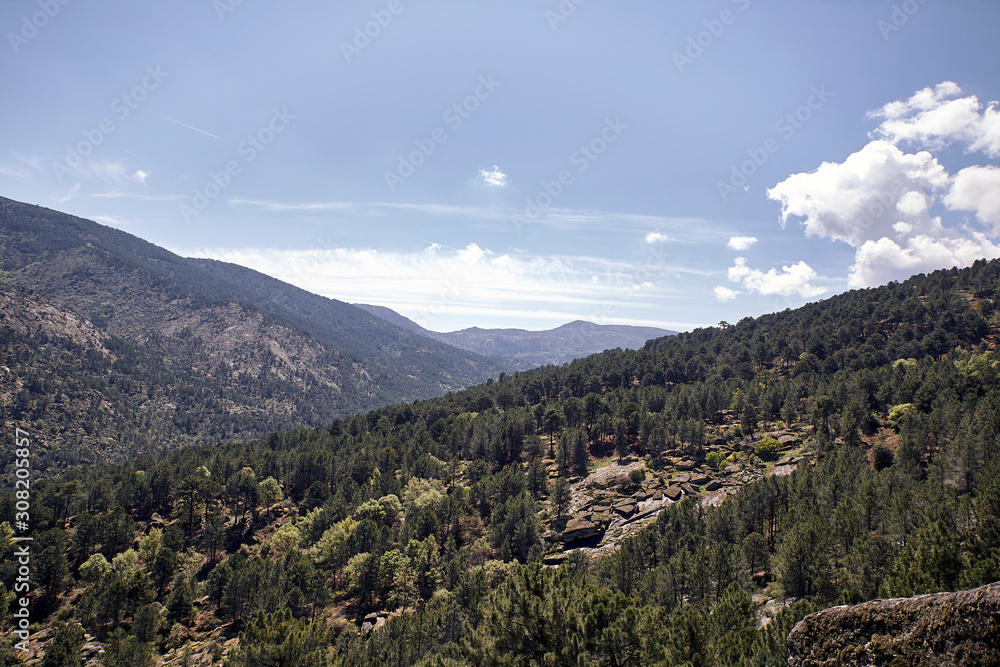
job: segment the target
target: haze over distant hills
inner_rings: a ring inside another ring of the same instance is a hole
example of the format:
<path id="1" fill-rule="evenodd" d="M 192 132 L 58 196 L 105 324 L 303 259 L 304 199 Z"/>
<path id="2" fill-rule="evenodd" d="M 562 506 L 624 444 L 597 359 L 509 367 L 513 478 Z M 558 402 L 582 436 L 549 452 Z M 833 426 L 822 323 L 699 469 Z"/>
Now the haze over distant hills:
<path id="1" fill-rule="evenodd" d="M 451 345 L 487 356 L 513 359 L 518 370 L 546 364 L 560 364 L 609 349 L 639 349 L 650 339 L 673 335 L 678 332 L 658 328 L 621 325 L 603 325 L 577 320 L 549 330 L 535 331 L 520 329 L 486 329 L 475 327 L 444 333 L 430 331 L 388 307 L 366 304 L 353 304 L 395 325 Z"/>
<path id="2" fill-rule="evenodd" d="M 0 289 L 7 311 L 3 320 L 12 353 L 0 371 L 31 379 L 0 388 L 0 397 L 10 401 L 18 415 L 60 424 L 60 442 L 72 450 L 141 449 L 183 442 L 253 437 L 302 425 L 321 426 L 336 418 L 395 402 L 427 398 L 483 381 L 513 367 L 510 363 L 465 351 L 401 328 L 343 302 L 316 295 L 243 267 L 212 260 L 183 258 L 125 232 L 45 208 L 0 198 L 0 267 L 5 273 Z"/>

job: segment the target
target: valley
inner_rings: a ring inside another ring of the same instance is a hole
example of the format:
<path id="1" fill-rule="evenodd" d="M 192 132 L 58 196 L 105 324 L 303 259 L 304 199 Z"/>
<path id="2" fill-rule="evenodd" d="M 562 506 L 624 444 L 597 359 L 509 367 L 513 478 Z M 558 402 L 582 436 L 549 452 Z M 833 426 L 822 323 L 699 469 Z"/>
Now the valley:
<path id="1" fill-rule="evenodd" d="M 116 315 L 116 328 L 98 324 L 33 291 L 5 288 L 4 326 L 5 422 L 23 429 L 44 466 L 32 481 L 33 589 L 28 644 L 0 646 L 9 659 L 38 661 L 54 651 L 78 652 L 90 665 L 158 655 L 163 664 L 259 664 L 292 654 L 303 665 L 472 664 L 485 654 L 492 664 L 522 664 L 538 651 L 580 650 L 593 661 L 628 651 L 627 664 L 679 664 L 695 655 L 708 664 L 738 665 L 753 656 L 764 665 L 784 665 L 789 656 L 785 638 L 798 621 L 827 606 L 986 585 L 998 570 L 996 442 L 1000 441 L 1000 362 L 997 358 L 999 263 L 982 261 L 963 271 L 942 271 L 872 290 L 850 292 L 803 308 L 655 339 L 636 350 L 609 350 L 564 364 L 508 373 L 462 390 L 332 418 L 326 425 L 134 451 L 117 461 L 82 448 L 77 460 L 56 457 L 61 439 L 88 441 L 73 425 L 75 405 L 100 415 L 102 400 L 72 401 L 72 395 L 120 396 L 104 429 L 129 427 L 122 439 L 143 437 L 188 383 L 169 359 L 155 363 L 120 337 L 130 320 Z M 199 339 L 206 360 L 238 350 L 240 336 L 263 338 L 271 316 L 225 318 L 226 306 L 214 305 L 214 320 L 177 313 L 158 334 L 172 346 Z M 290 371 L 306 352 L 274 337 L 268 348 L 292 393 L 313 384 Z M 218 366 L 193 367 L 205 389 L 190 400 L 212 416 L 225 404 L 206 403 Z M 3 580 L 11 582 L 15 529 L 0 522 Z M 124 390 L 123 360 L 161 379 Z M 279 298 L 281 286 L 264 281 L 253 299 Z M 18 499 L 10 491 L 0 496 L 4 516 L 12 516 Z M 5 488 L 13 488 L 14 460 L 4 459 Z M 280 403 L 263 402 L 260 411 L 271 416 Z"/>

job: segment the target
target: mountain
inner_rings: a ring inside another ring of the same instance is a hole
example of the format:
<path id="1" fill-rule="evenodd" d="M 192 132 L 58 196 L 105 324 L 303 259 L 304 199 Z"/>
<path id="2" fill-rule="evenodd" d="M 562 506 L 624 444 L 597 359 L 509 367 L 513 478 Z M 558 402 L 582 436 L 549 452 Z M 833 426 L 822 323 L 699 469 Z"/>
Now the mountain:
<path id="1" fill-rule="evenodd" d="M 183 258 L 129 234 L 56 211 L 0 198 L 0 236 L 4 298 L 19 307 L 5 313 L 12 344 L 20 351 L 6 366 L 23 366 L 24 354 L 32 358 L 28 376 L 39 378 L 5 394 L 21 396 L 12 416 L 42 419 L 58 414 L 65 449 L 136 451 L 183 442 L 255 437 L 300 425 L 319 426 L 335 418 L 395 402 L 428 398 L 482 381 L 510 367 L 501 362 L 452 347 L 388 323 L 346 303 L 318 296 L 246 268 L 212 260 Z M 32 312 L 50 311 L 57 320 L 72 320 L 88 332 L 86 337 L 68 338 L 39 325 L 25 326 Z M 68 404 L 44 400 L 38 389 L 47 383 L 60 383 L 59 398 Z M 89 425 L 70 418 L 69 414 L 89 414 Z M 74 368 L 75 380 L 65 372 Z"/>
<path id="2" fill-rule="evenodd" d="M 31 629 L 5 625 L 0 641 L 0 664 L 37 661 L 42 651 L 107 664 L 196 664 L 376 667 L 383 665 L 697 665 L 783 667 L 792 659 L 851 664 L 871 655 L 977 661 L 995 641 L 995 627 L 978 623 L 995 603 L 995 591 L 974 590 L 998 579 L 1000 560 L 1000 259 L 938 272 L 871 289 L 850 291 L 800 308 L 651 340 L 638 350 L 610 350 L 568 363 L 512 373 L 447 395 L 339 418 L 322 428 L 300 428 L 255 439 L 142 453 L 116 464 L 85 465 L 30 479 L 30 525 L 16 518 L 28 494 L 16 484 L 38 460 L 59 411 L 37 420 L 19 419 L 18 448 L 31 450 L 28 461 L 12 447 L 0 449 L 0 596 L 15 619 L 28 606 Z M 5 336 L 56 334 L 125 358 L 133 353 L 23 291 L 2 305 L 34 313 Z M 32 401 L 52 397 L 58 377 L 25 377 L 31 366 L 20 366 L 3 380 L 30 385 Z M 11 597 L 18 576 L 17 538 L 31 537 L 31 590 Z M 28 352 L 15 344 L 7 359 L 20 363 Z M 970 594 L 899 600 L 960 589 Z"/>
<path id="3" fill-rule="evenodd" d="M 353 304 L 396 325 L 451 345 L 483 355 L 511 360 L 520 370 L 548 364 L 558 365 L 608 349 L 639 349 L 650 339 L 677 334 L 676 332 L 658 328 L 621 325 L 601 325 L 577 320 L 551 330 L 533 331 L 518 329 L 486 329 L 475 327 L 447 333 L 431 332 L 387 307 L 363 304 Z"/>

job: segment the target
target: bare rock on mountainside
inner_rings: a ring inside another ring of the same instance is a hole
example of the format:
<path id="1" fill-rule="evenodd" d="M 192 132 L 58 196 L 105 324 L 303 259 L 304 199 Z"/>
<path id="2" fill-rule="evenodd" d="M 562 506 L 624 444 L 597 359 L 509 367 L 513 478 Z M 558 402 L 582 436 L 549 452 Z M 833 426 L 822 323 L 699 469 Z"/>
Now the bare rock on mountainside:
<path id="1" fill-rule="evenodd" d="M 834 607 L 809 615 L 794 627 L 788 638 L 789 667 L 877 666 L 932 665 L 940 667 L 987 667 L 1000 664 L 1000 586 L 1000 582 L 970 590 L 923 595 L 914 597 L 877 600 L 856 605 Z"/>

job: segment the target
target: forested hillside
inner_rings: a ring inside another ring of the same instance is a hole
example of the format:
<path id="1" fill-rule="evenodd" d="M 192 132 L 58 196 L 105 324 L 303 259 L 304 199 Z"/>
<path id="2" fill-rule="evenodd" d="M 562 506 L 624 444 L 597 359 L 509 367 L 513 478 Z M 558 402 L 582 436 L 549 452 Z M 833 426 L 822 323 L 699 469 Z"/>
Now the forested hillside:
<path id="1" fill-rule="evenodd" d="M 57 479 L 32 479 L 32 655 L 83 656 L 106 665 L 145 664 L 156 654 L 169 664 L 424 665 L 784 665 L 786 637 L 794 622 L 818 608 L 886 596 L 967 588 L 1000 579 L 1000 361 L 997 349 L 1000 261 L 980 261 L 967 270 L 942 271 L 875 289 L 851 292 L 795 310 L 651 341 L 640 351 L 608 351 L 570 364 L 513 374 L 445 396 L 338 419 L 326 427 L 277 433 L 253 442 L 202 446 L 139 456 L 124 464 L 72 468 Z M 647 502 L 662 503 L 651 526 L 604 549 L 575 537 L 585 492 L 615 503 L 588 502 L 588 538 L 596 540 Z M 3 598 L 13 605 L 16 494 L 0 497 Z M 22 423 L 37 451 L 50 436 Z M 14 462 L 6 463 L 4 488 L 13 489 Z M 7 648 L 8 663 L 30 655 Z M 625 474 L 601 476 L 618 465 Z"/>
<path id="2" fill-rule="evenodd" d="M 184 444 L 249 439 L 302 425 L 321 427 L 334 419 L 391 403 L 435 396 L 496 376 L 505 366 L 498 361 L 451 347 L 392 325 L 350 305 L 307 292 L 245 268 L 216 261 L 185 259 L 126 233 L 54 211 L 0 198 L 0 297 L 5 305 L 0 326 L 0 371 L 10 378 L 0 388 L 0 416 L 33 425 L 50 440 L 53 466 L 105 457 L 118 460 L 138 452 Z M 73 326 L 64 332 L 63 322 L 78 323 L 93 334 L 79 338 Z"/>

